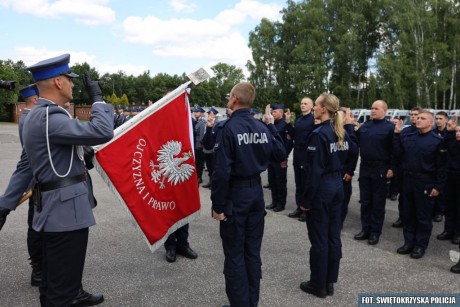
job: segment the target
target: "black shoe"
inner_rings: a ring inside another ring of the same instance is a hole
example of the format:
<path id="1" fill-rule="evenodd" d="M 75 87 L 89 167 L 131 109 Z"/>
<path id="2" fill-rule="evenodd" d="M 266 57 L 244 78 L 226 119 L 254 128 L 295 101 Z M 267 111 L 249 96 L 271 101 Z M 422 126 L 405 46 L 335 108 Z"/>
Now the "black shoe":
<path id="1" fill-rule="evenodd" d="M 91 294 L 87 292 L 80 288 L 76 298 L 72 301 L 71 306 L 72 307 L 73 307 L 94 306 L 100 304 L 104 301 L 104 299 L 103 295 L 99 294 Z"/>
<path id="2" fill-rule="evenodd" d="M 366 231 L 362 231 L 353 237 L 355 238 L 353 239 L 358 240 L 365 240 L 369 239 L 369 233 L 365 232 Z"/>
<path id="3" fill-rule="evenodd" d="M 397 249 L 397 253 L 400 254 L 404 255 L 409 254 L 412 252 L 413 248 L 413 246 L 412 245 L 404 244 L 404 245 L 400 247 Z"/>
<path id="4" fill-rule="evenodd" d="M 404 226 L 403 225 L 401 218 L 398 218 L 397 221 L 395 221 L 392 225 L 392 227 L 396 228 L 400 228 Z"/>
<path id="5" fill-rule="evenodd" d="M 272 209 L 274 210 L 272 211 L 276 212 L 280 212 L 286 209 L 282 207 L 276 207 Z"/>
<path id="6" fill-rule="evenodd" d="M 170 263 L 172 263 L 176 261 L 176 251 L 171 249 L 170 250 L 166 250 L 166 254 L 165 256 L 166 260 Z"/>
<path id="7" fill-rule="evenodd" d="M 324 298 L 327 296 L 327 292 L 326 289 L 317 289 L 311 286 L 310 280 L 305 282 L 302 282 L 300 285 L 300 289 L 303 291 L 316 296 L 320 298 Z"/>
<path id="8" fill-rule="evenodd" d="M 42 281 L 42 276 L 41 271 L 35 270 L 33 268 L 31 275 L 31 286 L 37 287 L 40 286 L 40 285 Z"/>
<path id="9" fill-rule="evenodd" d="M 303 212 L 302 213 L 298 219 L 298 221 L 303 222 L 307 221 L 306 220 L 306 214 L 307 213 Z"/>
<path id="10" fill-rule="evenodd" d="M 411 258 L 415 259 L 419 259 L 423 257 L 425 253 L 425 251 L 420 247 L 414 247 L 414 248 L 411 253 L 410 256 Z"/>
<path id="11" fill-rule="evenodd" d="M 452 266 L 450 270 L 451 272 L 456 274 L 460 274 L 460 260 L 456 265 Z"/>
<path id="12" fill-rule="evenodd" d="M 266 206 L 265 208 L 267 209 L 271 209 L 270 210 L 275 208 L 275 206 L 272 202 L 271 204 Z"/>
<path id="13" fill-rule="evenodd" d="M 270 189 L 270 185 L 268 184 L 267 184 L 263 186 L 263 188 L 268 189 Z"/>
<path id="14" fill-rule="evenodd" d="M 389 200 L 396 201 L 398 197 L 398 195 L 399 194 L 396 193 L 392 194 L 389 198 L 391 199 Z"/>
<path id="15" fill-rule="evenodd" d="M 379 236 L 374 234 L 373 234 L 369 236 L 368 243 L 370 245 L 376 245 L 379 241 Z"/>
<path id="16" fill-rule="evenodd" d="M 451 244 L 459 245 L 460 243 L 460 236 L 454 236 L 451 241 L 453 243 Z"/>
<path id="17" fill-rule="evenodd" d="M 202 185 L 202 187 L 207 188 L 211 188 L 212 184 L 211 182 L 206 183 L 208 184 Z"/>
<path id="18" fill-rule="evenodd" d="M 439 240 L 449 240 L 453 239 L 453 233 L 445 231 L 435 237 Z"/>
<path id="19" fill-rule="evenodd" d="M 334 283 L 327 283 L 326 286 L 326 291 L 328 296 L 333 296 L 334 292 Z"/>
<path id="20" fill-rule="evenodd" d="M 188 247 L 184 249 L 178 249 L 177 248 L 176 253 L 185 257 L 189 259 L 197 259 L 198 256 L 196 252 L 194 251 L 189 247 Z"/>
<path id="21" fill-rule="evenodd" d="M 198 184 L 201 184 L 203 182 L 202 178 L 198 178 Z"/>
<path id="22" fill-rule="evenodd" d="M 442 222 L 443 218 L 443 215 L 441 214 L 437 214 L 433 217 L 433 221 L 436 222 Z"/>
<path id="23" fill-rule="evenodd" d="M 40 286 L 40 285 L 42 281 L 42 275 L 40 263 L 39 261 L 31 261 L 30 264 L 32 266 L 31 281 L 31 286 L 37 287 Z"/>
<path id="24" fill-rule="evenodd" d="M 295 210 L 288 214 L 288 217 L 295 218 L 297 218 L 301 216 L 302 212 L 299 208 L 296 208 Z"/>

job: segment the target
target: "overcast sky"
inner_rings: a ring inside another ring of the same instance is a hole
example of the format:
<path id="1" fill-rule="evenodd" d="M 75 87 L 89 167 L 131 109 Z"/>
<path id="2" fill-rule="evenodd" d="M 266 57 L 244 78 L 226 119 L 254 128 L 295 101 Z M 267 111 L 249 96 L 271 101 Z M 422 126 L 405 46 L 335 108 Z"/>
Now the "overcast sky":
<path id="1" fill-rule="evenodd" d="M 0 0 L 0 60 L 22 60 L 27 65 L 31 65 L 41 60 L 65 53 L 71 53 L 71 64 L 87 62 L 100 73 L 115 73 L 121 70 L 127 74 L 136 76 L 148 70 L 151 76 L 161 73 L 174 74 L 190 73 L 203 66 L 210 73 L 209 67 L 219 62 L 223 62 L 245 69 L 245 63 L 252 57 L 248 45 L 248 33 L 255 28 L 263 17 L 273 20 L 280 19 L 280 11 L 285 5 L 285 0 L 111 0 Z"/>

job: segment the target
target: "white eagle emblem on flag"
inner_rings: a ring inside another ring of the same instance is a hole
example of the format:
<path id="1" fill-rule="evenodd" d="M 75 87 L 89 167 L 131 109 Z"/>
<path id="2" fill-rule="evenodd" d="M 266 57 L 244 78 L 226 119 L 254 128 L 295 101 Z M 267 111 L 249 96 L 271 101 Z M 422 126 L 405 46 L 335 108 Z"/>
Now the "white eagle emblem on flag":
<path id="1" fill-rule="evenodd" d="M 193 165 L 185 163 L 185 161 L 189 160 L 192 155 L 191 151 L 182 153 L 182 157 L 176 157 L 181 154 L 182 143 L 178 141 L 169 141 L 158 150 L 158 156 L 157 160 L 158 164 L 155 164 L 154 161 L 150 161 L 152 181 L 156 183 L 160 183 L 160 189 L 165 189 L 165 179 L 169 183 L 173 185 L 187 181 L 190 177 L 195 169 Z"/>

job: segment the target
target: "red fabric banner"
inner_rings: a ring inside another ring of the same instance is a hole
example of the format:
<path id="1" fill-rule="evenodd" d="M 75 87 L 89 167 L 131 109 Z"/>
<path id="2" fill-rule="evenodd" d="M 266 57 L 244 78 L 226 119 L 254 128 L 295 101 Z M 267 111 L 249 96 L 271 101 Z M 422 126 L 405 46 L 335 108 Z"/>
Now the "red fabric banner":
<path id="1" fill-rule="evenodd" d="M 116 189 L 122 203 L 124 203 L 144 235 L 152 251 L 159 247 L 172 231 L 189 222 L 189 217 L 200 210 L 200 203 L 196 170 L 194 162 L 191 127 L 191 115 L 189 109 L 187 92 L 184 90 L 182 94 L 173 98 L 161 107 L 155 109 L 153 105 L 140 114 L 143 118 L 133 124 L 124 131 L 116 136 L 111 142 L 97 150 L 95 155 L 98 166 L 103 170 L 110 183 Z M 155 111 L 148 112 L 150 108 Z"/>

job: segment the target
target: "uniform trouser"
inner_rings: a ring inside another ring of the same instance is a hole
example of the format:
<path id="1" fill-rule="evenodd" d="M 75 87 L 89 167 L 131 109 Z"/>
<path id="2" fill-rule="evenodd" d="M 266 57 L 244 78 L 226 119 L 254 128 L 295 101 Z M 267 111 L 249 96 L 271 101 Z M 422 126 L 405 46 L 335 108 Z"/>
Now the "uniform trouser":
<path id="1" fill-rule="evenodd" d="M 211 181 L 212 175 L 214 167 L 214 154 L 212 153 L 204 153 L 205 160 L 207 171 L 208 169 L 209 179 L 211 183 Z"/>
<path id="2" fill-rule="evenodd" d="M 27 242 L 27 246 L 30 260 L 36 264 L 41 265 L 42 259 L 42 239 L 40 233 L 33 230 L 32 225 L 33 218 L 34 212 L 34 207 L 32 197 L 30 200 L 29 198 L 28 221 Z"/>
<path id="3" fill-rule="evenodd" d="M 196 149 L 195 147 L 195 163 L 197 171 L 197 175 L 199 179 L 202 179 L 203 170 L 204 170 L 205 157 L 202 149 Z"/>
<path id="4" fill-rule="evenodd" d="M 344 198 L 342 203 L 341 214 L 341 219 L 342 227 L 348 212 L 348 206 L 351 198 L 352 192 L 352 182 L 351 180 L 349 181 L 343 181 Z"/>
<path id="5" fill-rule="evenodd" d="M 428 246 L 432 230 L 432 217 L 435 198 L 429 196 L 429 195 L 433 187 L 433 182 L 414 177 L 410 177 L 405 175 L 404 178 L 403 196 L 404 200 L 401 215 L 403 223 L 403 231 L 405 244 L 422 248 L 424 251 Z"/>
<path id="6" fill-rule="evenodd" d="M 364 176 L 360 174 L 359 181 L 361 208 L 361 218 L 362 230 L 367 233 L 379 236 L 381 235 L 385 214 L 385 209 L 387 190 L 387 180 L 384 176 L 370 175 L 366 175 Z"/>
<path id="7" fill-rule="evenodd" d="M 183 250 L 189 247 L 188 237 L 189 235 L 189 224 L 186 224 L 178 229 L 168 236 L 168 239 L 166 240 L 164 245 L 166 250 Z"/>
<path id="8" fill-rule="evenodd" d="M 449 173 L 445 191 L 446 191 L 446 205 L 445 220 L 444 231 L 451 233 L 456 237 L 460 236 L 460 174 L 453 174 Z"/>
<path id="9" fill-rule="evenodd" d="M 326 283 L 336 283 L 338 279 L 340 261 L 342 254 L 342 247 L 340 234 L 341 230 L 341 208 L 344 196 L 343 195 L 342 179 L 338 174 L 336 177 L 324 178 L 321 182 L 320 188 L 313 202 L 315 207 L 308 211 L 306 215 L 307 221 L 308 236 L 311 243 L 310 254 L 310 281 L 315 289 L 326 289 Z"/>
<path id="10" fill-rule="evenodd" d="M 260 288 L 261 270 L 261 260 L 260 253 L 264 229 L 264 220 L 265 212 L 262 187 L 259 185 L 249 187 L 233 187 L 229 193 L 232 199 L 228 201 L 225 213 L 227 217 L 227 221 L 220 221 L 220 231 L 225 259 L 224 264 L 224 271 L 226 292 L 231 306 L 245 307 L 258 305 Z"/>
<path id="11" fill-rule="evenodd" d="M 295 184 L 295 198 L 297 207 L 298 207 L 302 204 L 305 181 L 305 175 L 306 175 L 302 168 L 302 166 L 306 162 L 302 162 L 304 157 L 305 155 L 306 157 L 306 150 L 302 149 L 294 148 L 293 159 L 293 165 Z"/>
<path id="12" fill-rule="evenodd" d="M 88 228 L 66 232 L 42 232 L 43 246 L 43 253 L 42 272 L 43 280 L 40 286 L 40 302 L 42 307 L 58 307 L 69 306 L 78 293 L 78 291 L 81 287 L 82 276 L 84 267 L 88 238 Z"/>
<path id="13" fill-rule="evenodd" d="M 272 204 L 276 207 L 285 208 L 287 195 L 287 167 L 282 167 L 280 162 L 270 162 L 268 168 L 268 180 L 270 188 L 272 199 Z"/>

